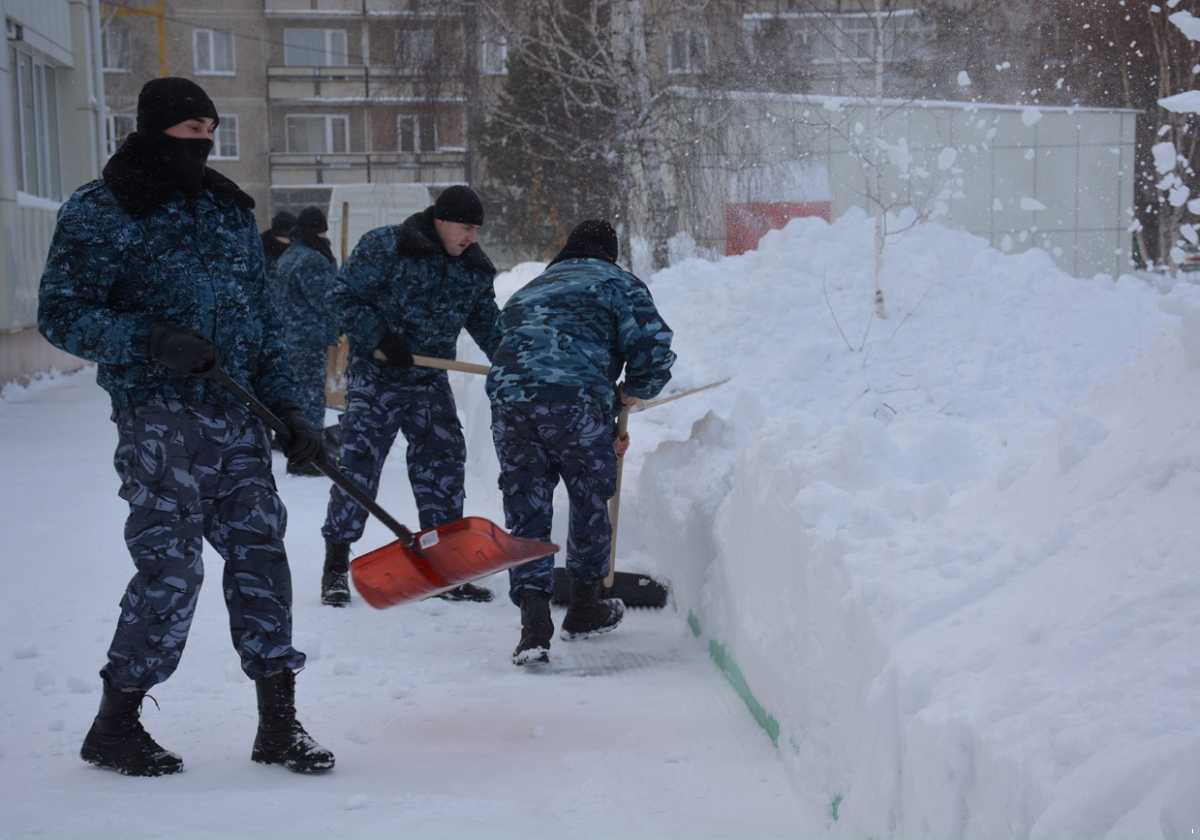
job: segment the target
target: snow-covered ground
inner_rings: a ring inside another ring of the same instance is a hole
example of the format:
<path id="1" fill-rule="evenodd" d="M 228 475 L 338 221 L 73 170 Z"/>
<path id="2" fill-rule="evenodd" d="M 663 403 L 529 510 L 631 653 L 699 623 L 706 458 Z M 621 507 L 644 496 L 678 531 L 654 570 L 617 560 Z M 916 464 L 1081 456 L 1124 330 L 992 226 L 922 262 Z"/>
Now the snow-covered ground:
<path id="1" fill-rule="evenodd" d="M 614 635 L 574 645 L 556 642 L 549 674 L 526 674 L 508 664 L 518 618 L 508 602 L 333 611 L 316 603 L 324 480 L 281 477 L 297 591 L 296 634 L 311 663 L 298 682 L 302 719 L 340 760 L 331 777 L 307 779 L 249 763 L 254 697 L 229 647 L 218 586 L 207 587 L 182 666 L 144 713 L 149 729 L 186 757 L 187 773 L 161 780 L 128 780 L 80 765 L 75 752 L 96 705 L 99 670 L 128 568 L 110 456 L 116 439 L 91 372 L 5 391 L 0 403 L 3 534 L 9 577 L 0 600 L 0 836 L 262 836 L 595 837 L 1186 838 L 1200 832 L 1200 576 L 1200 517 L 1200 294 L 1191 286 L 1164 293 L 1135 278 L 1070 279 L 1042 252 L 1006 257 L 974 237 L 926 225 L 890 243 L 882 282 L 890 318 L 871 321 L 870 221 L 855 212 L 832 225 L 804 219 L 766 237 L 757 252 L 714 262 L 684 261 L 649 279 L 680 356 L 670 390 L 733 376 L 727 385 L 633 416 L 618 563 L 671 580 L 673 608 L 634 612 Z M 482 381 L 454 375 L 470 449 L 468 511 L 501 520 Z M 398 449 L 387 466 L 381 501 L 404 521 L 415 520 Z M 502 299 L 538 272 L 528 264 L 497 280 Z M 372 523 L 360 547 L 386 543 L 388 532 Z M 466 340 L 460 357 L 480 358 Z"/>

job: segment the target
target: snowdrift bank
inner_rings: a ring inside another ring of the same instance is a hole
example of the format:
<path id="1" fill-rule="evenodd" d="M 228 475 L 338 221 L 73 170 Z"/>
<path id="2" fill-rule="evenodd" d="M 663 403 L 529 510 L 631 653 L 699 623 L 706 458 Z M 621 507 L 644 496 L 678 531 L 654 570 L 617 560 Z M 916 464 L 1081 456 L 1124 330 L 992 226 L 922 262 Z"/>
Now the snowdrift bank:
<path id="1" fill-rule="evenodd" d="M 671 578 L 679 607 L 717 656 L 730 656 L 793 773 L 798 790 L 822 802 L 835 837 L 1185 837 L 1199 828 L 1196 707 L 1200 687 L 1200 579 L 1194 565 L 1200 546 L 1200 347 L 1200 297 L 1189 287 L 1162 296 L 1132 277 L 1079 280 L 1064 274 L 1040 251 L 1005 257 L 977 238 L 927 225 L 889 245 L 883 281 L 890 318 L 871 322 L 870 220 L 853 213 L 833 225 L 803 219 L 765 237 L 757 252 L 712 263 L 691 260 L 652 277 L 651 289 L 678 338 L 675 389 L 733 375 L 724 387 L 635 416 L 622 517 L 621 562 Z M 478 401 L 468 412 L 472 426 L 485 422 Z"/>

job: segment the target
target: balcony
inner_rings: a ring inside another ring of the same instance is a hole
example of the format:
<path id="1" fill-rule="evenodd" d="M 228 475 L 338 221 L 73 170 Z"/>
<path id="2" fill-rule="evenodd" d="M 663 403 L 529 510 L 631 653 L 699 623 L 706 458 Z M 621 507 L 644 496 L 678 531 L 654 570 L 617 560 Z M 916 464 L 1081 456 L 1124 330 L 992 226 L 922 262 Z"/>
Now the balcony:
<path id="1" fill-rule="evenodd" d="M 326 67 L 270 66 L 268 70 L 268 97 L 275 103 L 324 105 L 351 104 L 399 104 L 436 101 L 445 102 L 465 101 L 465 88 L 461 79 L 446 79 L 435 82 L 403 72 L 395 67 L 364 67 L 360 66 Z"/>
<path id="2" fill-rule="evenodd" d="M 363 11 L 362 0 L 265 0 L 264 10 L 267 17 L 299 17 L 308 18 L 362 16 Z"/>
<path id="3" fill-rule="evenodd" d="M 321 154 L 271 153 L 270 158 L 272 187 L 298 187 L 318 185 L 380 183 L 458 183 L 464 179 L 465 152 L 459 148 L 418 153 L 384 152 L 334 154 Z"/>

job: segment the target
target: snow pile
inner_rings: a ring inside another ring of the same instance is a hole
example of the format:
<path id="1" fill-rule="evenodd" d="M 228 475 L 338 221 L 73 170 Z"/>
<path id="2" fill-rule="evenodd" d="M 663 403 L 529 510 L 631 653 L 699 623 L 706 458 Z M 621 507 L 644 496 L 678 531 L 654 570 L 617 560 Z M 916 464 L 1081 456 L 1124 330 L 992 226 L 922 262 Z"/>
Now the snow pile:
<path id="1" fill-rule="evenodd" d="M 1005 257 L 977 238 L 928 224 L 888 244 L 882 283 L 890 319 L 871 322 L 871 225 L 854 212 L 833 225 L 802 219 L 766 236 L 756 252 L 715 262 L 688 261 L 653 276 L 650 287 L 678 339 L 675 389 L 733 375 L 728 385 L 634 416 L 623 503 L 620 563 L 666 576 L 699 635 L 732 654 L 755 699 L 780 728 L 778 742 L 799 790 L 831 814 L 831 833 L 848 837 L 1176 837 L 1199 827 L 1196 698 L 1200 693 L 1200 579 L 1194 571 L 1200 544 L 1200 340 L 1200 297 L 1192 287 L 1162 295 L 1132 277 L 1078 280 L 1059 271 L 1043 251 Z"/>

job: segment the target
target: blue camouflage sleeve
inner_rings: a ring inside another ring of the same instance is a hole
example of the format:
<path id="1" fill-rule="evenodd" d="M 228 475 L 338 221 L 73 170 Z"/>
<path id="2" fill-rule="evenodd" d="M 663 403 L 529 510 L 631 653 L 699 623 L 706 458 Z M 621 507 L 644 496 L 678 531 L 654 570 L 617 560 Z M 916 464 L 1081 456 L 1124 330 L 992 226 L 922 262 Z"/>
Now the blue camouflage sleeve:
<path id="1" fill-rule="evenodd" d="M 491 362 L 501 339 L 499 320 L 500 313 L 495 298 L 494 287 L 490 281 L 481 293 L 465 324 L 468 333 Z"/>
<path id="2" fill-rule="evenodd" d="M 368 234 L 361 239 L 338 273 L 328 293 L 329 307 L 336 324 L 359 352 L 368 353 L 375 348 L 387 333 L 388 325 L 378 309 L 378 302 L 385 296 L 387 275 L 383 267 L 392 262 L 379 237 Z"/>
<path id="3" fill-rule="evenodd" d="M 258 312 L 262 327 L 262 339 L 254 385 L 255 392 L 264 403 L 276 410 L 285 405 L 293 404 L 298 385 L 293 376 L 288 359 L 283 325 L 270 294 L 262 243 L 251 218 L 247 247 L 250 252 L 250 275 L 260 278 L 260 293 L 258 297 Z"/>
<path id="4" fill-rule="evenodd" d="M 336 343 L 337 335 L 330 308 L 329 291 L 337 278 L 337 268 L 323 256 L 314 251 L 306 255 L 298 273 L 297 286 L 303 299 L 311 311 L 312 323 L 324 325 L 326 343 Z"/>
<path id="5" fill-rule="evenodd" d="M 624 392 L 640 399 L 651 399 L 659 393 L 670 379 L 670 370 L 677 356 L 670 348 L 673 332 L 658 313 L 649 290 L 644 283 L 631 275 L 626 275 L 616 303 L 618 348 L 625 361 Z"/>
<path id="6" fill-rule="evenodd" d="M 86 195 L 77 194 L 61 207 L 39 289 L 38 324 L 40 333 L 56 347 L 81 358 L 98 363 L 130 364 L 146 360 L 151 319 L 143 314 L 115 310 L 108 302 L 110 290 L 122 277 L 126 269 L 121 253 L 120 219 L 115 209 L 95 206 L 86 200 Z"/>

